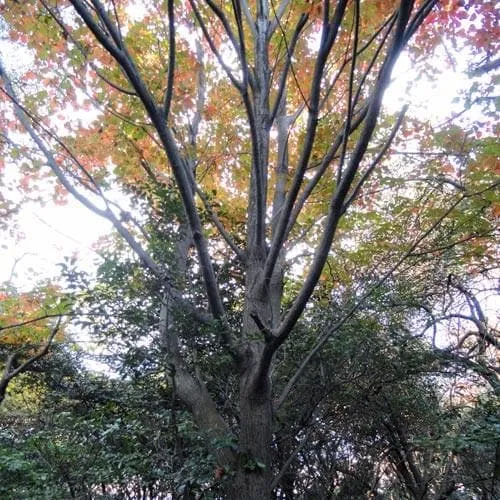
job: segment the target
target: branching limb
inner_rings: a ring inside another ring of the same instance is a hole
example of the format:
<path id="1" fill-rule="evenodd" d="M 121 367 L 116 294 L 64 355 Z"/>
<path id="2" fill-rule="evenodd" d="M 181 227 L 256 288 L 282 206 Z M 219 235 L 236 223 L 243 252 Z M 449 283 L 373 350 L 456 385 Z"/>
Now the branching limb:
<path id="1" fill-rule="evenodd" d="M 78 49 L 83 56 L 85 60 L 96 74 L 106 83 L 111 87 L 124 94 L 132 96 L 138 96 L 135 92 L 124 88 L 113 82 L 103 75 L 97 66 L 93 62 L 88 60 L 87 53 L 86 51 L 80 42 L 74 38 L 72 34 L 62 20 L 57 11 L 46 2 L 46 0 L 40 0 L 40 2 L 61 29 L 64 37 L 72 42 Z M 118 23 L 118 17 L 115 9 L 115 16 Z M 115 7 L 114 2 L 113 5 Z"/>
<path id="2" fill-rule="evenodd" d="M 432 233 L 437 229 L 441 224 L 466 197 L 462 196 L 455 201 L 410 247 L 390 269 L 366 292 L 360 298 L 342 318 L 333 326 L 320 335 L 314 347 L 311 349 L 285 387 L 277 402 L 276 408 L 279 408 L 286 399 L 291 390 L 302 374 L 309 363 L 320 350 L 330 337 L 340 329 L 362 306 L 371 295 L 392 276 L 395 271 L 411 256 L 416 248 Z"/>
<path id="3" fill-rule="evenodd" d="M 100 78 L 107 84 L 111 87 L 119 92 L 130 96 L 137 97 L 137 94 L 133 91 L 124 88 L 113 82 L 102 74 L 102 73 L 93 63 L 89 62 L 90 67 L 94 70 L 98 77 Z"/>
<path id="4" fill-rule="evenodd" d="M 459 291 L 466 296 L 469 302 L 471 312 L 475 318 L 477 318 L 482 324 L 486 324 L 486 318 L 483 311 L 481 306 L 476 296 L 467 289 L 453 276 L 452 276 L 450 280 L 450 284 Z"/>
<path id="5" fill-rule="evenodd" d="M 246 261 L 246 257 L 244 251 L 240 248 L 239 248 L 214 211 L 211 206 L 210 203 L 205 194 L 197 185 L 196 188 L 196 193 L 203 203 L 205 209 L 214 225 L 228 245 L 233 251 L 242 264 Z"/>
<path id="6" fill-rule="evenodd" d="M 480 64 L 475 67 L 474 68 L 471 73 L 474 76 L 480 76 L 491 71 L 498 69 L 500 66 L 500 58 L 498 58 L 493 60 L 489 60 Z"/>
<path id="7" fill-rule="evenodd" d="M 234 77 L 231 70 L 224 62 L 212 39 L 197 7 L 194 0 L 189 0 L 202 31 L 212 51 L 233 84 L 241 94 L 248 120 L 251 138 L 254 178 L 256 183 L 255 190 L 257 194 L 256 199 L 256 217 L 258 229 L 256 233 L 260 234 L 262 239 L 264 234 L 263 223 L 265 216 L 265 207 L 262 199 L 264 190 L 262 177 L 259 166 L 260 151 L 258 146 L 259 142 L 254 112 L 248 91 L 248 83 L 252 88 L 256 87 L 252 77 L 248 70 L 248 65 L 246 59 L 246 53 L 243 30 L 241 9 L 238 2 L 233 2 L 233 8 L 238 28 L 239 43 L 238 43 L 226 17 L 222 10 L 210 0 L 208 3 L 216 15 L 221 21 L 238 55 L 240 61 L 243 80 L 241 82 Z"/>
<path id="8" fill-rule="evenodd" d="M 71 183 L 63 170 L 58 164 L 51 150 L 46 146 L 44 142 L 28 120 L 23 108 L 19 105 L 10 82 L 1 65 L 0 66 L 0 76 L 4 81 L 6 89 L 6 93 L 13 102 L 16 115 L 23 127 L 42 153 L 46 160 L 50 168 L 67 191 L 84 206 L 96 214 L 106 219 L 110 220 L 119 233 L 127 242 L 145 265 L 155 274 L 160 277 L 163 273 L 159 266 L 135 239 L 109 207 L 105 209 L 100 208 L 77 190 Z M 104 202 L 108 205 L 107 200 L 101 196 Z"/>
<path id="9" fill-rule="evenodd" d="M 49 5 L 45 0 L 40 0 L 41 3 L 50 15 L 59 26 L 61 29 L 64 37 L 72 42 L 78 49 L 87 63 L 98 76 L 100 78 L 112 88 L 124 94 L 136 97 L 137 95 L 135 92 L 124 88 L 113 82 L 102 74 L 98 67 L 91 61 L 88 60 L 87 52 L 79 41 L 75 39 L 54 8 Z M 115 9 L 115 16 L 118 23 L 118 17 Z M 113 5 L 115 7 L 114 2 Z"/>
<path id="10" fill-rule="evenodd" d="M 86 183 L 81 179 L 69 173 L 74 179 L 94 194 L 104 198 L 103 194 L 100 187 L 93 177 L 83 165 L 76 157 L 68 146 L 54 133 L 45 126 L 39 118 L 25 108 L 19 101 L 16 96 L 9 77 L 3 69 L 0 61 L 0 78 L 5 82 L 5 89 L 1 88 L 0 89 L 13 104 L 16 116 L 21 122 L 23 126 L 27 125 L 31 128 L 33 133 L 39 137 L 35 130 L 27 119 L 31 120 L 32 122 L 61 147 L 69 159 L 73 162 L 90 184 Z M 57 163 L 54 156 L 52 155 L 54 162 Z M 31 133 L 25 128 L 32 138 Z M 40 145 L 36 143 L 38 147 Z"/>
<path id="11" fill-rule="evenodd" d="M 162 280 L 170 281 L 170 292 L 181 305 L 191 311 L 194 310 L 193 306 L 177 291 L 168 277 L 165 270 L 158 265 L 151 256 L 142 246 L 114 212 L 110 209 L 110 203 L 101 193 L 101 198 L 107 208 L 101 209 L 77 190 L 70 182 L 65 173 L 59 166 L 55 158 L 28 120 L 23 109 L 15 97 L 14 92 L 7 75 L 0 63 L 0 76 L 3 80 L 6 88 L 6 93 L 13 103 L 16 115 L 24 128 L 38 147 L 44 156 L 50 168 L 67 191 L 84 206 L 96 214 L 110 221 L 118 232 L 124 239 L 146 267 L 156 276 Z M 198 317 L 201 313 L 196 313 Z"/>
<path id="12" fill-rule="evenodd" d="M 347 0 L 340 0 L 337 5 L 332 21 L 323 25 L 323 30 L 315 66 L 311 88 L 309 103 L 309 113 L 304 142 L 296 171 L 281 213 L 271 244 L 265 267 L 264 280 L 269 281 L 284 243 L 290 214 L 301 188 L 313 148 L 318 122 L 321 85 L 326 62 L 337 36 L 347 5 Z"/>
<path id="13" fill-rule="evenodd" d="M 422 4 L 417 11 L 408 27 L 405 37 L 405 43 L 413 36 L 418 29 L 434 7 L 434 6 L 438 4 L 439 0 L 425 0 Z"/>
<path id="14" fill-rule="evenodd" d="M 103 23 L 114 42 L 119 49 L 123 49 L 124 47 L 123 39 L 119 29 L 119 25 L 112 22 L 107 12 L 102 4 L 99 0 L 91 0 L 92 3 L 100 19 Z M 116 18 L 117 22 L 118 23 L 118 18 Z"/>
<path id="15" fill-rule="evenodd" d="M 206 40 L 209 45 L 212 52 L 228 77 L 234 86 L 242 93 L 243 86 L 241 82 L 235 77 L 230 67 L 225 63 L 212 38 L 209 33 L 205 23 L 194 0 L 189 0 L 189 2 Z"/>
<path id="16" fill-rule="evenodd" d="M 363 174 L 346 201 L 342 209 L 343 214 L 348 208 L 357 198 L 363 186 L 380 162 L 391 145 L 402 123 L 408 107 L 407 104 L 401 111 L 393 128 L 388 138 L 383 146 L 370 165 Z"/>
<path id="17" fill-rule="evenodd" d="M 285 235 L 285 241 L 294 226 L 306 202 L 328 167 L 332 162 L 337 154 L 340 145 L 345 143 L 346 122 L 343 127 L 343 132 L 338 135 L 332 143 L 324 157 L 316 168 L 314 176 L 309 180 L 295 204 L 289 217 L 288 224 Z M 368 69 L 366 70 L 354 99 L 353 106 L 358 103 L 362 85 L 364 80 L 371 69 L 387 38 L 397 17 L 393 14 L 382 25 L 377 32 L 377 36 L 385 27 L 389 26 L 371 61 Z M 349 135 L 361 126 L 367 115 L 369 109 L 369 105 L 365 105 L 360 110 L 355 113 L 356 118 L 351 120 Z M 372 42 L 376 36 L 374 36 L 362 47 L 355 53 L 358 55 L 364 51 Z M 351 55 L 343 64 L 334 81 L 335 82 L 344 66 L 352 59 Z M 266 268 L 266 276 L 268 271 Z"/>
<path id="18" fill-rule="evenodd" d="M 241 7 L 241 2 L 238 0 L 232 0 L 232 5 L 238 32 L 238 40 L 236 37 L 227 18 L 222 9 L 218 7 L 213 0 L 206 0 L 206 2 L 221 22 L 230 41 L 239 58 L 243 77 L 242 82 L 242 88 L 246 89 L 248 82 L 253 89 L 255 87 L 255 83 L 251 75 L 248 70 L 248 66 L 246 58 L 246 49 L 244 37 L 243 22 Z"/>
<path id="19" fill-rule="evenodd" d="M 460 349 L 463 347 L 466 340 L 471 337 L 477 337 L 483 343 L 485 342 L 496 348 L 500 348 L 500 341 L 493 335 L 488 332 L 486 324 L 475 316 L 458 313 L 453 313 L 446 315 L 435 317 L 426 325 L 423 333 L 430 328 L 435 328 L 437 324 L 445 321 L 449 321 L 454 319 L 463 320 L 473 323 L 477 329 L 477 331 L 471 331 L 463 335 L 456 346 L 456 349 Z"/>
<path id="20" fill-rule="evenodd" d="M 36 145 L 45 157 L 50 167 L 60 182 L 80 203 L 93 212 L 103 217 L 106 217 L 106 212 L 97 206 L 77 190 L 69 181 L 64 172 L 58 164 L 53 154 L 46 146 L 29 121 L 27 116 L 23 108 L 20 104 L 15 95 L 12 85 L 8 76 L 0 62 L 0 78 L 4 81 L 5 89 L 1 89 L 14 105 L 14 111 L 18 120 Z"/>
<path id="21" fill-rule="evenodd" d="M 386 29 L 386 31 L 374 54 L 370 63 L 366 69 L 364 74 L 359 83 L 357 93 L 354 99 L 354 107 L 358 104 L 361 91 L 363 84 L 370 72 L 392 29 L 397 16 L 395 12 L 383 22 L 379 28 L 374 33 L 359 49 L 356 54 L 357 57 L 367 50 L 383 31 Z M 348 56 L 344 60 L 326 91 L 321 103 L 320 105 L 321 109 L 330 95 L 338 79 L 345 68 L 351 61 L 352 56 Z"/>
<path id="22" fill-rule="evenodd" d="M 207 4 L 221 22 L 228 37 L 232 45 L 236 52 L 240 55 L 242 48 L 238 43 L 235 35 L 227 18 L 221 8 L 212 0 L 204 0 Z M 236 8 L 233 1 L 233 10 Z"/>
<path id="23" fill-rule="evenodd" d="M 281 74 L 278 90 L 273 108 L 271 112 L 270 125 L 272 125 L 275 119 L 286 87 L 286 83 L 290 69 L 292 68 L 292 60 L 295 49 L 301 33 L 308 19 L 308 14 L 302 14 L 298 21 L 289 44 L 286 40 L 285 34 L 283 34 L 283 39 L 285 44 L 286 54 L 286 59 L 285 66 Z"/>
<path id="24" fill-rule="evenodd" d="M 335 158 L 342 143 L 343 139 L 344 130 L 340 132 L 332 143 L 326 154 L 317 167 L 313 177 L 308 181 L 296 202 L 290 215 L 285 236 L 287 239 L 294 226 L 305 204 L 330 165 Z M 368 107 L 365 107 L 351 124 L 349 134 L 351 134 L 359 128 L 362 124 L 367 115 Z"/>
<path id="25" fill-rule="evenodd" d="M 361 136 L 352 154 L 345 173 L 332 198 L 321 241 L 317 248 L 311 267 L 302 287 L 289 311 L 286 315 L 277 333 L 276 349 L 287 338 L 303 311 L 317 283 L 326 260 L 340 219 L 342 215 L 342 207 L 356 173 L 365 154 L 376 125 L 381 106 L 383 93 L 389 82 L 391 72 L 398 55 L 402 49 L 406 26 L 408 22 L 413 5 L 412 1 L 407 2 L 403 1 L 400 6 L 395 34 L 385 62 L 381 70 L 369 107 Z"/>
<path id="26" fill-rule="evenodd" d="M 274 336 L 271 330 L 265 326 L 261 319 L 257 313 L 251 313 L 250 316 L 253 320 L 263 335 L 267 343 L 274 339 Z"/>
<path id="27" fill-rule="evenodd" d="M 166 126 L 163 112 L 156 104 L 153 96 L 143 80 L 132 58 L 125 47 L 117 47 L 97 23 L 82 0 L 70 0 L 72 5 L 99 42 L 119 64 L 139 97 L 155 128 L 172 167 L 193 236 L 194 242 L 198 253 L 211 311 L 217 319 L 222 319 L 226 316 L 220 295 L 213 265 L 208 249 L 207 241 L 203 234 L 201 222 L 194 198 L 190 174 L 188 173 L 171 130 Z M 191 4 L 195 6 L 193 0 L 189 0 Z"/>

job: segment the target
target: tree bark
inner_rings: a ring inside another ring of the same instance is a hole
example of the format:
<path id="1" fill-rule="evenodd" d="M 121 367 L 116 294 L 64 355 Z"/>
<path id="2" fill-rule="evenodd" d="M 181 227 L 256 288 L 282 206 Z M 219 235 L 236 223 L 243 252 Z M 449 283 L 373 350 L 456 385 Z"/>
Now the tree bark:
<path id="1" fill-rule="evenodd" d="M 230 498 L 245 500 L 265 499 L 270 498 L 270 486 L 272 482 L 271 464 L 272 460 L 272 443 L 273 415 L 271 395 L 271 382 L 268 373 L 263 380 L 260 371 L 260 361 L 264 345 L 253 342 L 247 345 L 244 355 L 240 377 L 240 428 L 237 467 L 235 479 L 228 492 Z"/>

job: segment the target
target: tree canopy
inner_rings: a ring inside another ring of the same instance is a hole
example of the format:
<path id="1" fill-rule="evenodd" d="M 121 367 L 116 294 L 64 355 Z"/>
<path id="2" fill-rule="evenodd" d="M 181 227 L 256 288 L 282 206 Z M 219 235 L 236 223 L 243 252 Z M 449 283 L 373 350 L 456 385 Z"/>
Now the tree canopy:
<path id="1" fill-rule="evenodd" d="M 5 498 L 261 498 L 493 498 L 499 493 L 500 447 L 498 412 L 498 331 L 491 315 L 493 283 L 498 276 L 496 237 L 499 212 L 497 118 L 494 95 L 499 33 L 493 2 L 418 0 L 259 1 L 14 0 L 1 3 L 0 118 L 1 122 L 0 209 L 5 229 L 13 231 L 24 200 L 64 205 L 70 197 L 113 225 L 113 233 L 99 242 L 100 261 L 95 273 L 81 268 L 76 258 L 61 258 L 60 274 L 27 291 L 12 278 L 1 289 L 0 351 L 4 358 L 1 383 L 0 450 Z M 440 88 L 449 110 L 431 109 L 420 91 L 448 73 L 466 82 L 455 96 Z M 393 70 L 402 59 L 408 68 L 407 90 L 396 90 Z M 86 336 L 94 351 L 72 341 L 76 332 Z M 97 373 L 88 362 L 91 354 L 107 366 Z"/>

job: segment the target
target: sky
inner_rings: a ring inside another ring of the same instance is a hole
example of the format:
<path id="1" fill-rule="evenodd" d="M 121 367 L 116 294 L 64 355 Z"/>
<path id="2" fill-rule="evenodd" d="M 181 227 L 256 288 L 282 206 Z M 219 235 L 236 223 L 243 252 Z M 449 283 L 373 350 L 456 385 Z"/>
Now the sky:
<path id="1" fill-rule="evenodd" d="M 99 237 L 110 233 L 112 229 L 109 222 L 94 214 L 72 199 L 68 199 L 67 205 L 54 205 L 50 204 L 42 207 L 33 201 L 24 205 L 17 220 L 20 231 L 24 236 L 18 240 L 13 238 L 3 239 L 1 251 L 0 282 L 7 280 L 11 275 L 15 264 L 14 283 L 23 290 L 30 289 L 35 282 L 56 275 L 58 271 L 57 263 L 62 261 L 65 256 L 77 255 L 79 262 L 83 268 L 91 268 L 99 258 L 93 246 Z"/>

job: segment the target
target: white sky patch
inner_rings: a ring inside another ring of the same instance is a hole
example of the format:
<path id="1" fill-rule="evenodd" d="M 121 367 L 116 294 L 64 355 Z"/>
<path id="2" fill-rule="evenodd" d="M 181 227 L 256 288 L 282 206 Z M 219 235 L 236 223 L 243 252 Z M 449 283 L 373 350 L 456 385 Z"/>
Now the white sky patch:
<path id="1" fill-rule="evenodd" d="M 459 74 L 451 68 L 441 73 L 437 73 L 432 81 L 413 67 L 408 55 L 403 53 L 397 62 L 392 74 L 392 81 L 384 95 L 384 105 L 392 112 L 397 112 L 406 104 L 410 104 L 410 114 L 424 120 L 432 119 L 441 120 L 453 111 L 453 100 L 465 86 L 470 84 L 463 74 Z"/>
<path id="2" fill-rule="evenodd" d="M 85 269 L 90 269 L 94 266 L 98 256 L 91 246 L 100 237 L 112 231 L 111 223 L 94 214 L 69 197 L 67 204 L 63 205 L 48 204 L 42 208 L 37 202 L 29 202 L 24 205 L 17 220 L 19 231 L 22 235 L 21 239 L 5 238 L 2 242 L 0 272 L 0 283 L 6 281 L 12 277 L 13 284 L 23 290 L 28 290 L 38 281 L 58 276 L 59 270 L 57 264 L 63 261 L 65 256 L 77 255 L 79 266 Z"/>

